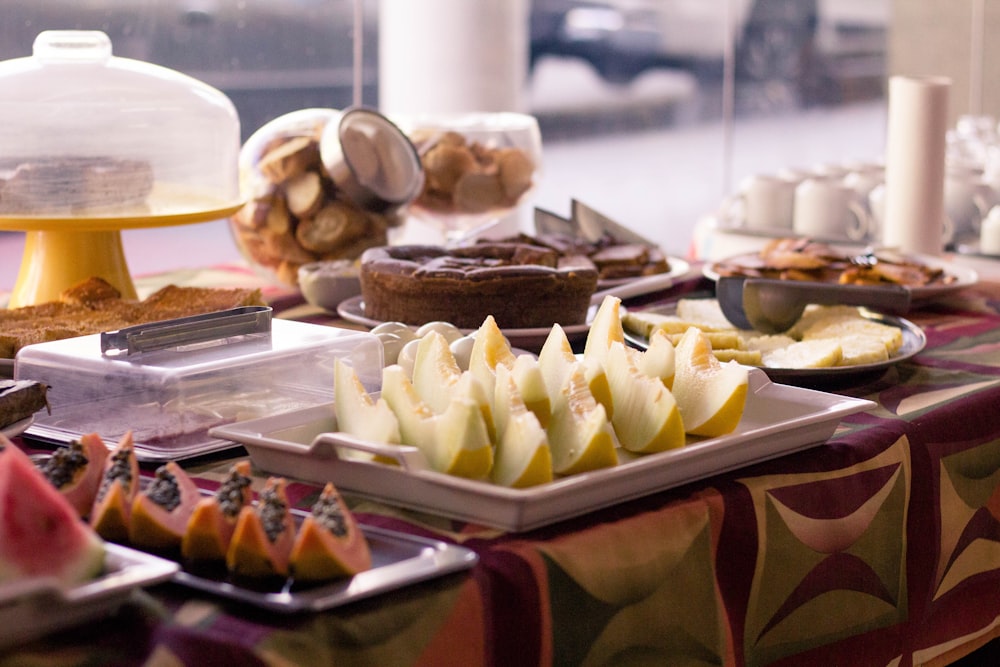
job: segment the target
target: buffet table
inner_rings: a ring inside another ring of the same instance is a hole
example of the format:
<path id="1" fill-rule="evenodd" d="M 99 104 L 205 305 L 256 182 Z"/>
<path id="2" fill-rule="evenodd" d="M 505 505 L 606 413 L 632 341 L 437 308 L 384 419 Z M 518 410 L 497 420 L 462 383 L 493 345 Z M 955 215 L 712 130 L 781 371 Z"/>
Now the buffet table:
<path id="1" fill-rule="evenodd" d="M 847 417 L 827 444 L 520 534 L 419 514 L 352 496 L 352 507 L 362 523 L 462 544 L 480 558 L 471 570 L 448 575 L 325 612 L 285 615 L 167 584 L 136 592 L 117 613 L 0 656 L 0 665 L 168 664 L 171 657 L 187 664 L 513 665 L 642 664 L 827 665 L 873 665 L 948 664 L 1000 635 L 1000 330 L 1000 282 L 983 282 L 908 316 L 927 331 L 928 345 L 920 354 L 859 386 L 829 388 L 836 392 L 878 401 L 876 410 Z M 294 295 L 273 294 L 279 316 L 342 325 L 342 321 L 298 302 Z M 241 450 L 188 465 L 200 485 L 212 489 Z M 308 508 L 319 490 L 312 484 L 292 484 L 289 497 L 299 508 Z M 701 290 L 711 286 L 694 278 L 680 289 Z M 214 274 L 214 283 L 240 274 L 225 270 Z M 643 297 L 647 304 L 672 296 L 661 294 Z"/>

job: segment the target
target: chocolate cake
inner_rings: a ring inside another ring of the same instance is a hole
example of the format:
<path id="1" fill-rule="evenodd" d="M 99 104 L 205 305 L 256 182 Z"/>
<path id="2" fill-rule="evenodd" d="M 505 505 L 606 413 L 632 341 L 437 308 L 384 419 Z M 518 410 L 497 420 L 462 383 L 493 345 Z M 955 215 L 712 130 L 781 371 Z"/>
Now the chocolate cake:
<path id="1" fill-rule="evenodd" d="M 421 245 L 386 246 L 369 249 L 362 255 L 360 277 L 365 316 L 375 320 L 421 324 L 431 321 L 447 321 L 466 329 L 478 328 L 488 315 L 492 315 L 502 329 L 550 327 L 554 323 L 569 325 L 584 323 L 592 294 L 596 288 L 598 273 L 593 263 L 584 256 L 565 256 L 552 249 L 523 243 L 480 243 L 456 248 Z"/>

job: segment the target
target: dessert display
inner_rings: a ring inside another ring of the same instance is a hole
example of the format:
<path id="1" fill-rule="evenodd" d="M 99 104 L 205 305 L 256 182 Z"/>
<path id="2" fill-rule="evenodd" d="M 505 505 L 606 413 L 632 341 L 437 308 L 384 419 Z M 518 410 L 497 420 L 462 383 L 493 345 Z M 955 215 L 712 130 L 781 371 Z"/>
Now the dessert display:
<path id="1" fill-rule="evenodd" d="M 874 285 L 891 284 L 909 287 L 953 284 L 957 279 L 939 267 L 931 266 L 915 258 L 887 249 L 881 249 L 855 256 L 837 250 L 831 246 L 804 238 L 782 238 L 771 241 L 757 253 L 739 256 L 714 263 L 711 268 L 720 276 L 739 276 L 827 282 L 856 285 Z"/>
<path id="2" fill-rule="evenodd" d="M 239 118 L 231 101 L 221 91 L 182 73 L 140 61 L 115 56 L 107 34 L 94 30 L 45 31 L 36 35 L 30 56 L 0 61 L 0 103 L 4 142 L 0 165 L 0 229 L 24 231 L 26 236 L 20 271 L 9 301 L 12 308 L 54 300 L 62 290 L 89 276 L 99 276 L 114 285 L 125 297 L 135 298 L 136 293 L 122 247 L 121 230 L 198 223 L 227 218 L 243 204 L 238 180 Z"/>
<path id="3" fill-rule="evenodd" d="M 599 275 L 599 281 L 607 282 L 658 274 L 669 272 L 672 268 L 667 258 L 659 247 L 651 244 L 631 242 L 623 242 L 606 233 L 594 242 L 577 236 L 555 233 L 542 233 L 533 235 L 523 234 L 503 240 L 507 242 L 526 243 L 551 248 L 564 256 L 586 256 L 596 265 Z"/>
<path id="4" fill-rule="evenodd" d="M 420 245 L 388 246 L 369 249 L 361 257 L 360 280 L 366 318 L 418 324 L 434 321 L 447 321 L 461 328 L 473 329 L 479 326 L 487 316 L 492 315 L 500 326 L 508 329 L 548 327 L 557 322 L 567 325 L 584 323 L 590 298 L 597 285 L 597 269 L 590 260 L 582 256 L 564 256 L 551 249 L 522 243 L 481 243 L 453 248 Z"/>
<path id="5" fill-rule="evenodd" d="M 676 344 L 692 326 L 701 330 L 712 344 L 712 353 L 718 359 L 767 368 L 794 369 L 815 369 L 860 366 L 888 361 L 899 353 L 903 344 L 903 333 L 901 328 L 866 318 L 856 306 L 808 306 L 800 320 L 784 334 L 770 334 L 736 329 L 725 317 L 715 299 L 680 299 L 673 314 L 638 311 L 629 311 L 622 314 L 623 327 L 651 342 L 662 337 Z"/>
<path id="6" fill-rule="evenodd" d="M 0 167 L 0 215 L 88 215 L 127 211 L 137 215 L 149 212 L 147 199 L 153 189 L 153 174 L 151 164 L 146 160 L 112 157 L 77 157 L 68 156 L 9 161 Z"/>
<path id="7" fill-rule="evenodd" d="M 68 288 L 54 301 L 0 311 L 0 358 L 12 359 L 20 349 L 27 345 L 113 330 L 134 324 L 157 321 L 251 305 L 265 305 L 258 288 L 205 288 L 168 285 L 141 301 L 122 298 L 118 290 L 103 279 L 94 277 Z"/>
<path id="8" fill-rule="evenodd" d="M 298 269 L 303 265 L 326 260 L 356 259 L 366 248 L 387 244 L 389 228 L 402 224 L 399 208 L 417 194 L 412 182 L 419 179 L 419 165 L 414 152 L 412 168 L 406 169 L 406 155 L 399 155 L 398 142 L 407 140 L 382 117 L 362 109 L 353 110 L 363 121 L 366 113 L 383 124 L 348 122 L 356 117 L 331 110 L 317 109 L 293 112 L 268 123 L 247 140 L 240 154 L 241 183 L 250 201 L 230 219 L 238 247 L 252 264 L 267 271 L 283 284 L 298 285 Z"/>

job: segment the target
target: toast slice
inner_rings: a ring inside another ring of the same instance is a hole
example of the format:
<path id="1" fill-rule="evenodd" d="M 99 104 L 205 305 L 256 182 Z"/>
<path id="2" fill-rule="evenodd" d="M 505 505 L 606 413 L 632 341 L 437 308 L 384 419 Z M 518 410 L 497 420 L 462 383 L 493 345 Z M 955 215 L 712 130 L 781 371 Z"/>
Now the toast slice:
<path id="1" fill-rule="evenodd" d="M 99 278 L 90 278 L 64 291 L 58 300 L 20 308 L 0 311 L 0 358 L 13 358 L 24 345 L 114 330 L 132 325 L 212 312 L 250 305 L 265 305 L 261 292 L 255 288 L 214 288 L 166 286 L 143 301 L 122 299 L 117 289 Z"/>

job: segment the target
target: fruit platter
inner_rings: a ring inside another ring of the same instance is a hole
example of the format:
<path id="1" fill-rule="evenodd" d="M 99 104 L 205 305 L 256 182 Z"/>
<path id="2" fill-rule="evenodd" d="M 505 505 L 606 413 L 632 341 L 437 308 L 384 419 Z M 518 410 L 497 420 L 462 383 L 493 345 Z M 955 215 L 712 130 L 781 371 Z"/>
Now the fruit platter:
<path id="1" fill-rule="evenodd" d="M 168 581 L 277 612 L 290 613 L 326 610 L 474 566 L 478 558 L 471 550 L 442 541 L 359 524 L 331 484 L 326 485 L 310 512 L 289 507 L 283 478 L 269 477 L 254 501 L 248 460 L 240 458 L 213 494 L 200 489 L 180 466 L 171 461 L 159 467 L 152 479 L 140 476 L 133 442 L 126 436 L 109 451 L 101 436 L 90 434 L 52 453 L 28 457 L 8 441 L 0 440 L 0 494 L 9 493 L 0 512 L 0 527 L 14 522 L 20 529 L 0 529 L 0 620 L 5 626 L 0 649 L 116 610 L 135 588 Z M 263 535 L 270 527 L 266 517 L 281 516 L 282 538 L 271 544 Z M 25 531 L 19 520 L 27 516 L 33 529 Z"/>
<path id="2" fill-rule="evenodd" d="M 772 383 L 761 370 L 716 360 L 705 335 L 693 327 L 678 344 L 659 343 L 642 352 L 625 348 L 620 299 L 606 296 L 591 323 L 582 359 L 576 356 L 560 326 L 554 326 L 538 355 L 514 354 L 496 324 L 488 317 L 476 334 L 467 355 L 455 352 L 441 331 L 431 331 L 405 345 L 383 370 L 380 394 L 369 394 L 348 365 L 339 362 L 335 370 L 335 402 L 213 428 L 212 435 L 242 444 L 260 470 L 314 482 L 332 481 L 337 487 L 380 501 L 511 531 L 528 530 L 822 443 L 832 434 L 843 417 L 872 408 L 873 402 Z M 564 387 L 554 394 L 545 387 Z"/>
<path id="3" fill-rule="evenodd" d="M 674 301 L 646 308 L 627 311 L 622 317 L 626 341 L 640 349 L 648 348 L 655 337 L 664 336 L 675 341 L 687 327 L 695 326 L 704 330 L 712 343 L 712 352 L 718 358 L 761 368 L 772 381 L 816 387 L 829 384 L 844 385 L 872 378 L 920 352 L 926 346 L 926 335 L 920 327 L 904 318 L 846 305 L 824 306 L 810 305 L 791 329 L 779 334 L 768 334 L 752 330 L 741 330 L 726 320 L 715 298 L 681 298 Z"/>
<path id="4" fill-rule="evenodd" d="M 52 632 L 111 613 L 124 603 L 135 589 L 169 580 L 180 569 L 176 563 L 135 549 L 106 542 L 80 519 L 71 502 L 48 481 L 31 459 L 4 437 L 0 436 L 0 592 L 0 650 L 42 637 Z"/>

